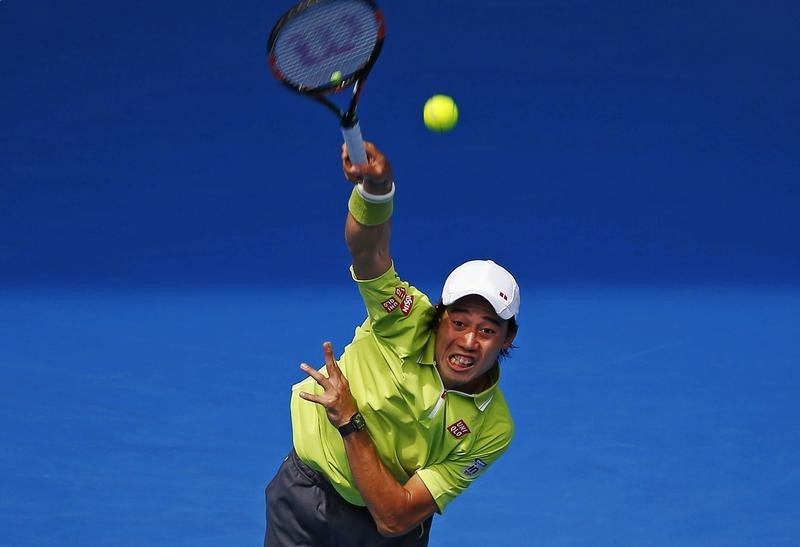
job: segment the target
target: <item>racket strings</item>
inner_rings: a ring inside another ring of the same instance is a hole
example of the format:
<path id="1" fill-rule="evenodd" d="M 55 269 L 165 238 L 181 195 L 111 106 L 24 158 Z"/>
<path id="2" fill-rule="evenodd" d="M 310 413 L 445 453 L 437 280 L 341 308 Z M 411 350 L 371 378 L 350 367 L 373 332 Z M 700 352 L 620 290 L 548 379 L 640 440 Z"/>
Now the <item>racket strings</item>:
<path id="1" fill-rule="evenodd" d="M 313 89 L 330 85 L 332 78 L 347 79 L 367 64 L 379 39 L 380 25 L 372 8 L 359 0 L 338 0 L 315 4 L 288 21 L 276 40 L 272 51 L 277 68 L 281 71 L 283 78 L 302 88 Z"/>

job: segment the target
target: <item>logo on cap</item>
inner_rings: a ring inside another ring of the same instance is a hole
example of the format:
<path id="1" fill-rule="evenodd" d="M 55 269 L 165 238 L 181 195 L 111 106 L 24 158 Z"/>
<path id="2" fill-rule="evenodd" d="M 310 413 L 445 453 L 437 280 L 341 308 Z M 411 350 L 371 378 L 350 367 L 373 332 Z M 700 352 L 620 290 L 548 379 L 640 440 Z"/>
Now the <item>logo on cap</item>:
<path id="1" fill-rule="evenodd" d="M 519 309 L 519 288 L 514 278 L 507 270 L 490 260 L 473 260 L 464 263 L 452 271 L 445 281 L 442 292 L 442 303 L 447 307 L 460 298 L 469 295 L 478 295 L 484 297 L 492 306 L 497 314 L 503 319 L 509 319 L 517 314 Z"/>

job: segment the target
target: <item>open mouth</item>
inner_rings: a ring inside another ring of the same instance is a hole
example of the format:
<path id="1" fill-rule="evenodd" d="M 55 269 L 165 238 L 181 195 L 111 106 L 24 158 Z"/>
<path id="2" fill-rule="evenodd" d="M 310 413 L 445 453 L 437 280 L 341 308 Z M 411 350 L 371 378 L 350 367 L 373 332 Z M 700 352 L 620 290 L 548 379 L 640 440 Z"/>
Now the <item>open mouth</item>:
<path id="1" fill-rule="evenodd" d="M 476 359 L 461 355 L 451 355 L 448 359 L 448 363 L 454 370 L 461 371 L 467 370 L 471 368 L 475 362 Z"/>

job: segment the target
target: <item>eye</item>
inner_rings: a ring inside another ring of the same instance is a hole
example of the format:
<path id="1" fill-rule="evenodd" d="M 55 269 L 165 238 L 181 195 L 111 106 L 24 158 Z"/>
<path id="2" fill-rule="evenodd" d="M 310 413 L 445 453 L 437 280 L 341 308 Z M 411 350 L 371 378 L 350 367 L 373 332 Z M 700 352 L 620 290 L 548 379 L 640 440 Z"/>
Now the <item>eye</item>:
<path id="1" fill-rule="evenodd" d="M 497 332 L 496 330 L 490 327 L 485 327 L 481 329 L 481 333 L 486 337 L 490 337 L 494 336 Z"/>

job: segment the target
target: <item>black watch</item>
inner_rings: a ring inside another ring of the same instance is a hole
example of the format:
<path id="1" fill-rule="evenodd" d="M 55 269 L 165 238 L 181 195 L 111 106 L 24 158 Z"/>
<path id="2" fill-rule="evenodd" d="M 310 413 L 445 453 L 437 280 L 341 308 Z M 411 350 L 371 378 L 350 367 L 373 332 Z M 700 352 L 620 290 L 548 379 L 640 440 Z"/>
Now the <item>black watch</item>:
<path id="1" fill-rule="evenodd" d="M 350 434 L 354 432 L 361 431 L 366 429 L 366 423 L 362 415 L 358 412 L 354 415 L 353 415 L 349 422 L 342 426 L 338 428 L 338 430 L 343 438 Z"/>

